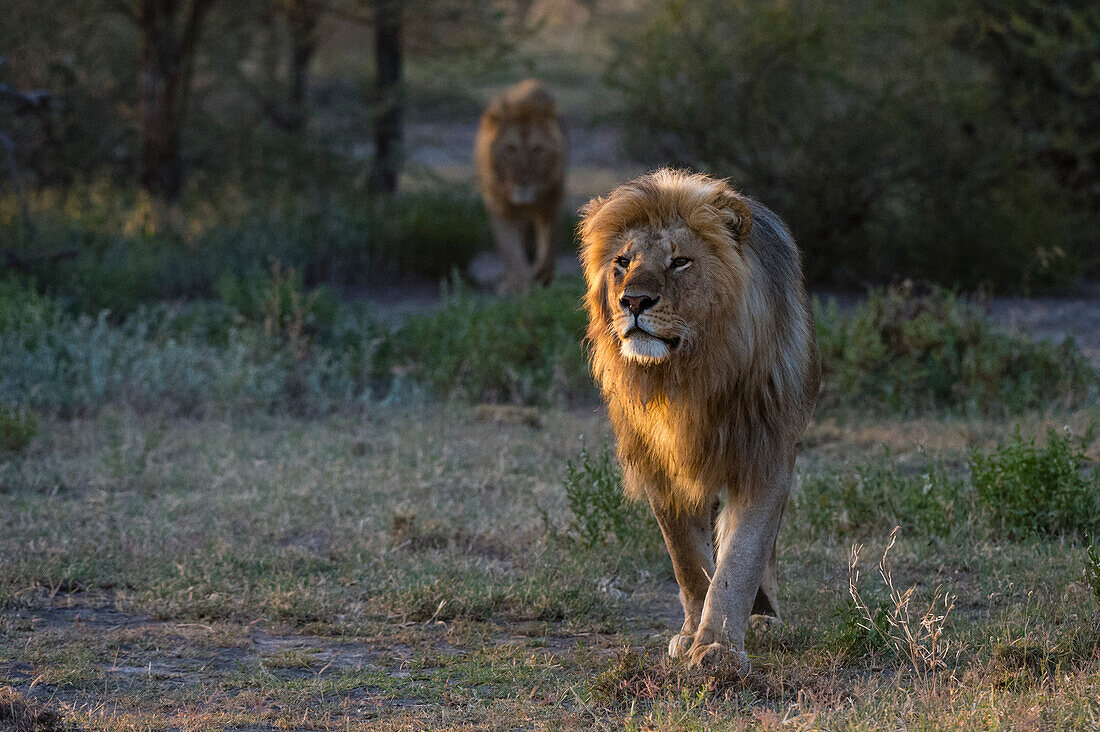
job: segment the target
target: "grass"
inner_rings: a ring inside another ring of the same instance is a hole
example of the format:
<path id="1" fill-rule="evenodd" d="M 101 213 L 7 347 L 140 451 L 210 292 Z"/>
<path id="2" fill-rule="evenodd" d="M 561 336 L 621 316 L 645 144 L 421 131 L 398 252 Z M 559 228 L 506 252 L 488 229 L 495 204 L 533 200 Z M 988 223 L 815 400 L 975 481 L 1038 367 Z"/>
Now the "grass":
<path id="1" fill-rule="evenodd" d="M 488 412 L 454 403 L 380 407 L 359 418 L 336 414 L 312 420 L 265 414 L 194 418 L 160 417 L 117 408 L 78 419 L 41 418 L 39 434 L 18 460 L 0 463 L 0 670 L 27 708 L 88 729 L 269 727 L 308 728 L 510 727 L 741 729 L 788 719 L 795 728 L 875 727 L 884 719 L 904 719 L 909 726 L 978 728 L 1025 719 L 1053 726 L 1079 726 L 1096 714 L 1100 668 L 1098 600 L 1082 581 L 1086 548 L 1042 535 L 1017 537 L 991 532 L 967 518 L 945 533 L 919 520 L 901 532 L 890 553 L 891 579 L 917 608 L 932 602 L 939 587 L 957 599 L 939 640 L 951 645 L 935 684 L 861 630 L 848 593 L 849 531 L 834 523 L 806 521 L 807 504 L 795 498 L 780 538 L 781 599 L 786 625 L 749 634 L 753 676 L 688 671 L 662 654 L 680 612 L 668 557 L 616 539 L 589 547 L 573 532 L 569 482 L 612 483 L 601 457 L 610 437 L 604 416 L 590 410 L 542 409 L 537 420 L 498 421 Z M 815 424 L 800 462 L 805 487 L 822 475 L 845 474 L 864 459 L 868 439 L 890 445 L 891 454 L 865 482 L 889 481 L 893 494 L 922 488 L 906 476 L 930 459 L 954 480 L 966 481 L 966 456 L 1016 444 L 1014 428 L 999 421 L 874 420 Z M 867 608 L 893 607 L 881 583 L 863 582 L 860 589 Z M 1020 440 L 1043 436 L 1053 422 L 1033 416 L 1020 421 Z M 878 519 L 865 526 L 868 546 L 881 547 L 890 533 Z M 1089 410 L 1058 417 L 1078 432 L 1099 415 Z M 656 529 L 641 541 L 661 548 Z"/>
<path id="2" fill-rule="evenodd" d="M 564 279 L 524 296 L 492 299 L 456 283 L 446 288 L 441 305 L 384 326 L 367 303 L 342 303 L 328 287 L 310 287 L 300 270 L 275 263 L 251 276 L 223 275 L 214 286 L 220 299 L 142 304 L 127 316 L 71 314 L 62 301 L 39 293 L 30 282 L 10 277 L 0 282 L 0 403 L 48 414 L 88 414 L 108 403 L 123 403 L 136 410 L 203 416 L 226 410 L 319 416 L 336 411 L 354 414 L 379 400 L 410 401 L 427 398 L 540 406 L 594 404 L 599 401 L 586 364 L 580 279 Z M 1055 346 L 997 332 L 968 303 L 943 290 L 920 296 L 903 290 L 878 291 L 851 312 L 842 314 L 833 306 L 819 307 L 818 334 L 825 373 L 818 414 L 879 414 L 1014 415 L 1038 409 L 1071 409 L 1095 403 L 1100 392 L 1100 376 L 1071 341 Z"/>

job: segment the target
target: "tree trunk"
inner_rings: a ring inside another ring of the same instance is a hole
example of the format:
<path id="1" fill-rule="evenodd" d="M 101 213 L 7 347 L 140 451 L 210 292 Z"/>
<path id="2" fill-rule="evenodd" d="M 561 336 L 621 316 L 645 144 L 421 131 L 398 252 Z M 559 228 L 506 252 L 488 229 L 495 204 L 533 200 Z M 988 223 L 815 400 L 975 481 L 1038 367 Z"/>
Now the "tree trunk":
<path id="1" fill-rule="evenodd" d="M 291 36 L 291 51 L 289 75 L 289 88 L 287 102 L 286 129 L 297 132 L 301 130 L 307 118 L 307 100 L 309 77 L 309 66 L 316 50 L 317 40 L 316 31 L 321 11 L 321 5 L 313 0 L 289 0 L 284 7 Z"/>
<path id="2" fill-rule="evenodd" d="M 152 194 L 170 201 L 178 198 L 183 183 L 183 167 L 180 148 L 181 130 L 186 109 L 194 57 L 203 18 L 213 0 L 193 0 L 187 9 L 183 0 L 141 0 L 136 20 L 142 35 L 140 51 L 140 94 L 143 140 L 141 183 Z"/>
<path id="3" fill-rule="evenodd" d="M 370 188 L 373 193 L 388 196 L 396 192 L 402 142 L 402 113 L 403 105 L 402 82 L 402 0 L 374 0 L 375 16 L 375 49 L 377 73 L 374 120 L 375 160 L 370 179 Z"/>

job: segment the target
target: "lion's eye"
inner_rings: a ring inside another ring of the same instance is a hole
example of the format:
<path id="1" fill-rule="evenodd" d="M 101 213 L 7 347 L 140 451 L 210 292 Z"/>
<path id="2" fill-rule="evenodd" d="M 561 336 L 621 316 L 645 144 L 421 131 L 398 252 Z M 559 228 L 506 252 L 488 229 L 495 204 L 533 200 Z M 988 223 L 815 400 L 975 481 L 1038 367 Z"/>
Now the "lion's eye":
<path id="1" fill-rule="evenodd" d="M 631 261 L 627 258 L 622 256 L 615 257 L 614 263 L 616 266 L 624 269 L 628 267 Z"/>
<path id="2" fill-rule="evenodd" d="M 691 259 L 684 257 L 677 257 L 672 259 L 670 264 L 670 268 L 674 270 L 682 269 L 691 263 Z"/>

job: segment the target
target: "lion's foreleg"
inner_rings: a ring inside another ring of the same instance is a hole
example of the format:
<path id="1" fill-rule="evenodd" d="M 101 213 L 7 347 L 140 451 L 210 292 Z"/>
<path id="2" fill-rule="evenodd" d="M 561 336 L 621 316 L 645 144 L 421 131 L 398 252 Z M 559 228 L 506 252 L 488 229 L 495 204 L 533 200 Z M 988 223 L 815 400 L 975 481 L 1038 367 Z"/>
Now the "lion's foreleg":
<path id="1" fill-rule="evenodd" d="M 717 565 L 705 602 L 699 627 L 688 655 L 690 664 L 697 664 L 709 657 L 731 652 L 748 668 L 744 645 L 745 631 L 763 582 L 768 585 L 764 590 L 773 596 L 767 599 L 773 603 L 776 586 L 772 558 L 781 515 L 789 492 L 791 477 L 790 469 L 769 481 L 768 487 L 756 492 L 745 491 L 731 496 L 719 519 Z"/>
<path id="2" fill-rule="evenodd" d="M 671 558 L 676 578 L 680 588 L 680 598 L 684 612 L 684 621 L 681 631 L 672 638 L 669 647 L 669 654 L 674 657 L 680 655 L 691 646 L 701 618 L 710 582 L 715 570 L 713 558 L 713 510 L 709 508 L 694 512 L 668 510 L 656 501 L 650 500 Z"/>
<path id="3" fill-rule="evenodd" d="M 507 219 L 494 211 L 491 218 L 493 232 L 504 269 L 504 274 L 499 286 L 500 292 L 524 292 L 530 289 L 532 277 L 524 247 L 524 229 L 523 222 Z"/>
<path id="4" fill-rule="evenodd" d="M 556 261 L 556 254 L 553 237 L 553 223 L 549 217 L 540 216 L 536 217 L 534 222 L 535 232 L 536 254 L 533 267 L 533 277 L 536 282 L 544 285 L 549 284 L 553 277 Z"/>

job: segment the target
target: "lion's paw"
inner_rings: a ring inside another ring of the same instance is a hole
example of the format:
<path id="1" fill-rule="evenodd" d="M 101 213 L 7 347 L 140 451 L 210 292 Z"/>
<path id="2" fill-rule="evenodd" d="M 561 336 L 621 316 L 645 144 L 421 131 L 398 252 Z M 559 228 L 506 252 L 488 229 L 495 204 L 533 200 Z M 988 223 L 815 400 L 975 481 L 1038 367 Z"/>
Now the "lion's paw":
<path id="1" fill-rule="evenodd" d="M 671 638 L 668 649 L 668 655 L 672 658 L 676 658 L 685 654 L 691 647 L 694 641 L 694 634 L 678 633 Z"/>
<path id="2" fill-rule="evenodd" d="M 689 667 L 701 667 L 716 668 L 726 665 L 730 665 L 740 673 L 744 674 L 749 672 L 751 668 L 747 654 L 743 651 L 738 651 L 723 643 L 713 642 L 711 643 L 695 644 L 688 650 L 687 661 Z"/>
<path id="3" fill-rule="evenodd" d="M 750 625 L 759 632 L 767 632 L 782 625 L 783 621 L 777 616 L 758 614 L 750 616 Z"/>

